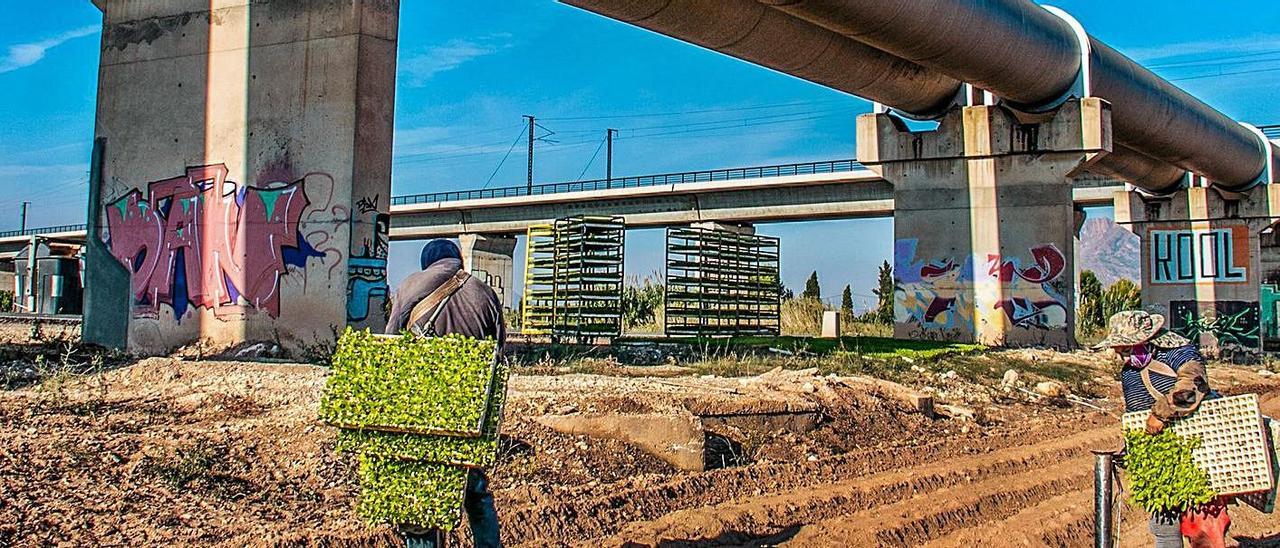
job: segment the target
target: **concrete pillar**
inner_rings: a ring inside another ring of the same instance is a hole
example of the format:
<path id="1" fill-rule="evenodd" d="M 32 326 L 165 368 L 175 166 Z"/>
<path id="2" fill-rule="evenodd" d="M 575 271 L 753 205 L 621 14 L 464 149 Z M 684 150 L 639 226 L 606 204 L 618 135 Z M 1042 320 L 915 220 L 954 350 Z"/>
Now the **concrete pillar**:
<path id="1" fill-rule="evenodd" d="M 277 0 L 215 0 L 208 2 L 153 0 L 105 0 L 96 135 L 105 140 L 100 197 L 101 232 L 113 257 L 128 269 L 131 283 L 126 346 L 138 353 L 159 353 L 200 340 L 217 348 L 258 340 L 278 341 L 293 351 L 324 347 L 348 325 L 378 327 L 385 322 L 387 230 L 399 0 L 335 0 L 316 2 Z"/>
<path id="2" fill-rule="evenodd" d="M 1201 343 L 1209 353 L 1221 345 L 1237 345 L 1259 349 L 1262 343 L 1260 298 L 1260 285 L 1264 279 L 1262 235 L 1280 215 L 1280 197 L 1274 184 L 1243 193 L 1228 193 L 1201 186 L 1184 189 L 1169 196 L 1152 197 L 1136 192 L 1118 192 L 1115 204 L 1116 221 L 1136 233 L 1141 239 L 1142 302 L 1145 309 L 1164 314 L 1170 329 Z"/>
<path id="3" fill-rule="evenodd" d="M 460 246 L 463 257 L 464 267 L 471 273 L 486 281 L 497 293 L 504 307 L 513 309 L 514 255 L 517 239 L 513 236 L 492 236 L 472 234 L 464 234 L 459 237 Z"/>
<path id="4" fill-rule="evenodd" d="M 992 346 L 1031 345 L 1073 346 L 1074 342 L 1074 234 L 1077 216 L 1073 208 L 1071 178 L 1111 149 L 1109 104 L 1095 98 L 1068 102 L 1049 118 L 1024 125 L 999 106 L 958 107 L 945 117 L 935 131 L 910 132 L 900 120 L 888 114 L 865 114 L 858 119 L 858 159 L 895 186 L 895 338 L 976 342 Z"/>

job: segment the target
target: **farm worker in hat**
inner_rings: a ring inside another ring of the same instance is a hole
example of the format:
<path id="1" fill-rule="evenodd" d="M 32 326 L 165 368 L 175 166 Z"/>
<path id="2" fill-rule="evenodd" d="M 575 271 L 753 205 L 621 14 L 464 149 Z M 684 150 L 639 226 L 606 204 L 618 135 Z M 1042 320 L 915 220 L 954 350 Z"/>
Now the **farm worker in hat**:
<path id="1" fill-rule="evenodd" d="M 459 247 L 451 240 L 438 239 L 425 244 L 420 256 L 421 271 L 411 274 L 397 287 L 385 332 L 389 334 L 397 334 L 405 330 L 427 336 L 457 334 L 478 339 L 495 339 L 501 349 L 505 336 L 501 304 L 495 292 L 483 281 L 464 272 Z M 464 504 L 476 548 L 496 548 L 501 546 L 498 520 L 487 478 L 482 470 L 473 468 L 469 472 Z M 438 548 L 443 545 L 443 534 L 437 530 L 427 530 L 407 524 L 400 528 L 408 546 L 416 548 Z M 413 317 L 414 308 L 427 299 L 436 304 L 419 317 Z"/>
<path id="2" fill-rule="evenodd" d="M 1121 379 L 1126 412 L 1151 410 L 1146 426 L 1147 434 L 1157 434 L 1173 421 L 1193 413 L 1203 399 L 1217 397 L 1209 385 L 1204 359 L 1196 346 L 1186 338 L 1166 329 L 1164 316 L 1143 311 L 1122 311 L 1108 319 L 1108 334 L 1093 349 L 1112 348 L 1124 362 Z M 1151 518 L 1150 529 L 1154 536 L 1156 548 L 1182 548 L 1184 533 L 1192 537 L 1192 546 L 1223 546 L 1226 528 L 1230 522 L 1223 506 L 1210 509 L 1212 519 L 1191 520 L 1202 526 L 1207 524 L 1210 530 L 1187 531 L 1181 524 L 1186 521 L 1180 515 L 1156 515 Z"/>

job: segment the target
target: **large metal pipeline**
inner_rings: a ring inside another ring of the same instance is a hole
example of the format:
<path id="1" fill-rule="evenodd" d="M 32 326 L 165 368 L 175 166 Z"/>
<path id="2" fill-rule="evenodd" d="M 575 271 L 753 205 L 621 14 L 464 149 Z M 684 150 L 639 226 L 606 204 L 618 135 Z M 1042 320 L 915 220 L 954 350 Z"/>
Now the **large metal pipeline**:
<path id="1" fill-rule="evenodd" d="M 919 117 L 942 115 L 958 96 L 961 85 L 957 80 L 821 27 L 769 8 L 753 0 L 560 0 L 565 3 L 723 53 L 841 91 L 883 103 Z M 1184 170 L 1118 145 L 1113 152 L 1100 160 L 1093 169 L 1100 174 L 1125 180 L 1153 192 L 1170 191 L 1182 182 Z M 1028 78 L 1024 84 L 1049 89 L 1058 85 L 1041 85 L 1042 78 Z M 1014 39 L 1009 36 L 990 41 L 994 46 Z M 1062 78 L 1066 79 L 1071 70 L 1064 70 Z M 1045 71 L 1053 64 L 1044 64 Z"/>
<path id="2" fill-rule="evenodd" d="M 884 103 L 913 114 L 929 117 L 946 111 L 960 91 L 961 83 L 952 78 L 810 23 L 800 20 L 751 0 L 561 0 L 565 3 L 673 37 L 835 89 Z"/>
<path id="3" fill-rule="evenodd" d="M 757 0 L 802 19 L 987 90 L 1024 108 L 1052 108 L 1072 92 L 1082 65 L 1081 47 L 1071 24 L 1027 0 L 919 0 L 888 2 L 881 0 Z M 1089 37 L 1091 94 L 1111 102 L 1114 140 L 1135 151 L 1198 173 L 1227 188 L 1236 189 L 1252 186 L 1264 172 L 1268 155 L 1280 152 L 1266 149 L 1254 133 L 1094 38 Z"/>

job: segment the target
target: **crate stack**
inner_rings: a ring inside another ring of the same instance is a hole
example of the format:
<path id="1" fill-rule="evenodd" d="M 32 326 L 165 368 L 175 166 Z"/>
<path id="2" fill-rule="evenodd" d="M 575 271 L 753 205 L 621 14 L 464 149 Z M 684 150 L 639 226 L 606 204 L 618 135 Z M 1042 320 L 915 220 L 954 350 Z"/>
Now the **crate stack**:
<path id="1" fill-rule="evenodd" d="M 665 309 L 665 333 L 671 337 L 776 336 L 780 330 L 780 304 L 778 286 L 780 248 L 777 238 L 704 227 L 671 227 L 667 232 Z"/>
<path id="2" fill-rule="evenodd" d="M 527 334 L 544 334 L 583 341 L 620 336 L 622 325 L 621 302 L 624 272 L 625 223 L 621 217 L 580 216 L 557 220 L 554 225 L 538 225 L 529 229 L 526 264 L 523 332 Z"/>
<path id="3" fill-rule="evenodd" d="M 499 428 L 507 391 L 508 369 L 497 357 L 497 342 L 453 335 L 429 338 L 408 334 L 389 336 L 348 329 L 338 342 L 319 412 L 322 421 L 338 428 L 337 449 L 358 455 L 361 490 L 357 510 L 370 524 L 411 525 L 450 531 L 460 522 L 468 469 L 493 466 L 497 456 Z"/>
<path id="4" fill-rule="evenodd" d="M 574 217 L 556 221 L 556 263 L 555 280 L 556 308 L 553 335 L 584 340 L 602 337 L 617 337 L 621 332 L 625 226 L 621 217 Z"/>
<path id="5" fill-rule="evenodd" d="M 532 225 L 527 231 L 524 294 L 522 302 L 522 333 L 543 335 L 552 333 L 555 309 L 555 276 L 556 272 L 555 249 L 555 225 L 551 224 Z"/>

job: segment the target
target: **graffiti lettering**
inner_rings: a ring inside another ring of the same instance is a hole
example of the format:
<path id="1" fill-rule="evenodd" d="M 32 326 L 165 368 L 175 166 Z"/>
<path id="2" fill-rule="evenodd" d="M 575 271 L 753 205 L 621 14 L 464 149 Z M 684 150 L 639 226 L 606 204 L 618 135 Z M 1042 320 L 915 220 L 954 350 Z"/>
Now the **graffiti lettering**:
<path id="1" fill-rule="evenodd" d="M 348 301 L 347 313 L 349 322 L 361 322 L 368 319 L 372 303 L 390 296 L 387 281 L 387 259 L 389 247 L 389 233 L 390 215 L 378 212 L 379 196 L 375 196 L 358 200 L 351 224 L 352 236 L 352 246 L 350 260 L 348 264 Z M 359 216 L 365 216 L 372 224 L 372 237 L 361 239 L 358 248 L 356 233 L 361 224 Z"/>
<path id="2" fill-rule="evenodd" d="M 1054 244 L 1044 244 L 1030 249 L 1033 264 L 1024 268 L 1016 258 L 1008 258 L 992 255 L 988 255 L 988 270 L 990 275 L 1004 285 L 1006 297 L 994 306 L 1003 311 L 1013 325 L 1026 328 L 1037 328 L 1044 329 L 1065 326 L 1067 299 L 1053 285 L 1066 268 L 1066 257 Z"/>
<path id="3" fill-rule="evenodd" d="M 1023 328 L 1046 329 L 1063 327 L 1066 323 L 1067 300 L 1059 286 L 1067 265 L 1066 256 L 1053 244 L 1040 245 L 1029 249 L 1032 263 L 1025 266 L 1016 258 L 989 255 L 981 281 L 975 277 L 972 256 L 961 262 L 952 257 L 928 260 L 917 259 L 918 240 L 904 239 L 895 244 L 895 322 L 919 325 L 922 330 L 935 330 L 972 332 L 976 320 L 974 306 L 979 288 L 999 287 L 1004 297 L 996 301 L 991 309 L 1000 311 L 1012 325 Z"/>
<path id="4" fill-rule="evenodd" d="M 1255 348 L 1260 346 L 1260 306 L 1258 302 L 1236 301 L 1216 301 L 1212 303 L 1203 303 L 1207 312 L 1201 313 L 1202 305 L 1194 301 L 1172 301 L 1170 305 L 1170 329 L 1196 342 L 1202 334 L 1211 334 L 1217 339 L 1219 344 L 1234 344 Z"/>
<path id="5" fill-rule="evenodd" d="M 1244 283 L 1247 279 L 1247 269 L 1242 265 L 1247 264 L 1247 236 L 1242 227 L 1202 230 L 1153 230 L 1149 231 L 1150 253 L 1150 282 L 1156 284 L 1183 284 L 1210 281 L 1222 283 Z"/>
<path id="6" fill-rule="evenodd" d="M 290 266 L 304 268 L 309 257 L 324 257 L 299 234 L 299 221 L 309 202 L 305 194 L 303 180 L 261 188 L 248 187 L 228 180 L 225 164 L 188 168 L 184 176 L 149 183 L 147 197 L 135 189 L 106 206 L 108 244 L 114 257 L 131 270 L 135 315 L 158 316 L 161 303 L 170 306 L 179 322 L 190 308 L 208 308 L 220 316 L 256 309 L 278 318 L 280 311 L 280 281 Z"/>
<path id="7" fill-rule="evenodd" d="M 972 262 L 967 260 L 962 264 L 953 258 L 926 261 L 916 259 L 918 240 L 906 239 L 895 243 L 895 318 L 898 323 L 916 323 L 926 330 L 945 330 L 971 333 L 973 325 L 972 295 L 973 289 Z"/>

